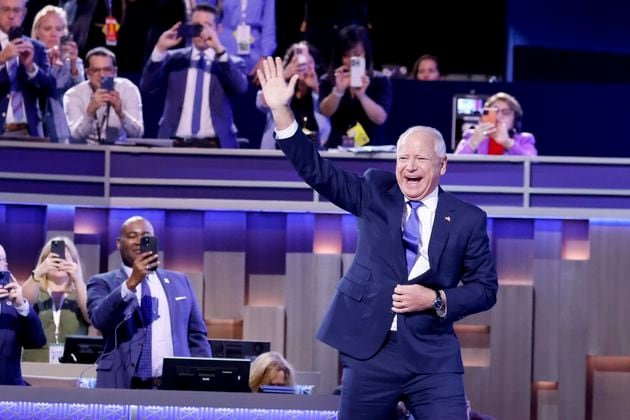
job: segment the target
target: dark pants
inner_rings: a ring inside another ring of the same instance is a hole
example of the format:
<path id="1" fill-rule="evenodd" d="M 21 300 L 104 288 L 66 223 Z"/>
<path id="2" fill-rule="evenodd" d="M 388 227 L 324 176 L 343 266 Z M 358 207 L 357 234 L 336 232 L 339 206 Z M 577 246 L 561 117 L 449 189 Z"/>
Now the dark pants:
<path id="1" fill-rule="evenodd" d="M 440 419 L 467 420 L 465 395 L 462 375 L 458 373 L 419 374 L 407 370 L 402 362 L 398 343 L 394 333 L 389 337 L 380 351 L 370 359 L 366 360 L 355 359 L 345 354 L 340 355 L 343 368 L 341 399 L 339 420 L 360 419 L 369 419 L 380 420 L 397 418 L 396 409 L 397 403 L 402 400 L 416 420 Z M 422 365 L 422 360 L 417 360 L 418 365 Z"/>

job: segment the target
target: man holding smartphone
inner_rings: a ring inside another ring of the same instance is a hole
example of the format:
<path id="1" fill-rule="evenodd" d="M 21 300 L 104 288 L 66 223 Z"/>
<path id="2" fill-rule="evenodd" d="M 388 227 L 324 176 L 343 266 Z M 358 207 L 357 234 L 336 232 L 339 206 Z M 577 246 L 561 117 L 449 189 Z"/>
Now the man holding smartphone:
<path id="1" fill-rule="evenodd" d="M 179 22 L 161 35 L 143 72 L 140 84 L 143 93 L 154 94 L 166 92 L 166 100 L 158 134 L 159 138 L 174 138 L 176 146 L 187 146 L 233 148 L 237 147 L 237 139 L 229 97 L 246 92 L 248 83 L 243 60 L 228 53 L 217 35 L 219 12 L 211 5 L 199 4 L 192 10 L 191 23 L 202 30 L 196 32 Z M 179 44 L 185 35 L 192 35 L 192 46 L 168 51 Z"/>
<path id="2" fill-rule="evenodd" d="M 43 131 L 37 103 L 40 96 L 47 97 L 53 95 L 56 87 L 56 81 L 49 72 L 49 62 L 44 46 L 40 43 L 23 35 L 22 23 L 26 13 L 26 0 L 0 0 L 0 135 L 16 137 L 34 136 L 43 137 Z"/>
<path id="3" fill-rule="evenodd" d="M 123 142 L 130 138 L 142 137 L 144 130 L 141 96 L 138 87 L 126 78 L 117 77 L 116 57 L 113 52 L 103 47 L 97 47 L 88 52 L 85 59 L 87 80 L 69 89 L 64 95 L 63 102 L 71 137 L 76 142 L 86 142 L 90 144 L 110 144 Z"/>
<path id="4" fill-rule="evenodd" d="M 184 274 L 159 268 L 160 263 L 155 247 L 157 243 L 151 223 L 139 215 L 126 220 L 122 225 L 116 244 L 122 258 L 122 265 L 119 269 L 91 277 L 87 286 L 89 316 L 93 325 L 101 331 L 105 340 L 105 347 L 97 368 L 97 387 L 150 389 L 159 387 L 164 357 L 210 357 L 211 353 L 204 321 L 189 280 Z"/>
<path id="5" fill-rule="evenodd" d="M 0 278 L 4 280 L 0 286 L 0 334 L 0 367 L 0 385 L 26 385 L 21 375 L 21 362 L 22 348 L 39 348 L 46 344 L 46 339 L 40 319 L 28 302 L 22 295 L 22 288 L 9 271 L 5 249 L 0 244 Z"/>

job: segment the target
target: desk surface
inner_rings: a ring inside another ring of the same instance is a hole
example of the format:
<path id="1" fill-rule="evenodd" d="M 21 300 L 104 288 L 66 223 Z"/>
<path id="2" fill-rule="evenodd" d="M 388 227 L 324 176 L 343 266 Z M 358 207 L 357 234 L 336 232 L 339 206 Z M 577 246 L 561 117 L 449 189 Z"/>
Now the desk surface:
<path id="1" fill-rule="evenodd" d="M 280 151 L 249 150 L 185 149 L 113 146 L 58 145 L 3 141 L 0 145 L 3 163 L 0 172 L 0 202 L 13 203 L 57 204 L 114 207 L 176 209 L 283 211 L 288 212 L 342 212 L 321 197 L 300 179 Z M 449 156 L 448 169 L 441 186 L 462 198 L 478 205 L 495 217 L 521 217 L 630 218 L 630 159 L 609 158 L 475 156 Z M 394 170 L 395 158 L 393 154 L 381 153 L 369 155 L 331 151 L 322 153 L 344 169 L 360 173 L 371 167 L 389 170 Z"/>

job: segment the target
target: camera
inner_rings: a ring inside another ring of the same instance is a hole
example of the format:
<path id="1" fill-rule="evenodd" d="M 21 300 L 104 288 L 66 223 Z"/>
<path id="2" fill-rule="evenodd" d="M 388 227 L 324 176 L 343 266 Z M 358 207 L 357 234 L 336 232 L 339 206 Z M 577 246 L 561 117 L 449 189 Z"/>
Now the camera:
<path id="1" fill-rule="evenodd" d="M 111 76 L 103 76 L 101 80 L 101 88 L 106 90 L 109 91 L 113 91 L 114 89 L 114 78 Z"/>
<path id="2" fill-rule="evenodd" d="M 362 78 L 365 73 L 365 58 L 358 56 L 354 56 L 350 58 L 350 87 L 357 88 L 362 87 L 363 83 Z"/>

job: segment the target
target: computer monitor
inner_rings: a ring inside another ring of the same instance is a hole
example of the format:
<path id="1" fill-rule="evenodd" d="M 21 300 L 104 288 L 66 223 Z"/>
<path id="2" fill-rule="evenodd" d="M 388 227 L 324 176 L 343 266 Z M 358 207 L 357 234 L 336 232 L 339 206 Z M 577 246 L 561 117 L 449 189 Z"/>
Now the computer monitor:
<path id="1" fill-rule="evenodd" d="M 162 383 L 159 389 L 170 390 L 237 392 L 250 392 L 249 383 L 250 359 L 214 358 L 178 357 L 166 357 L 163 361 Z"/>
<path id="2" fill-rule="evenodd" d="M 223 339 L 208 339 L 211 348 L 213 357 L 234 358 L 244 358 L 252 360 L 262 353 L 270 351 L 270 342 L 262 341 L 250 341 Z"/>
<path id="3" fill-rule="evenodd" d="M 454 94 L 453 99 L 452 124 L 452 130 L 451 147 L 453 151 L 456 149 L 457 143 L 462 137 L 465 131 L 469 128 L 479 123 L 482 114 L 484 102 L 488 97 L 487 95 L 473 94 Z"/>
<path id="4" fill-rule="evenodd" d="M 104 341 L 103 337 L 82 335 L 67 335 L 65 339 L 63 356 L 58 360 L 63 363 L 95 364 L 103 351 L 104 345 Z"/>

